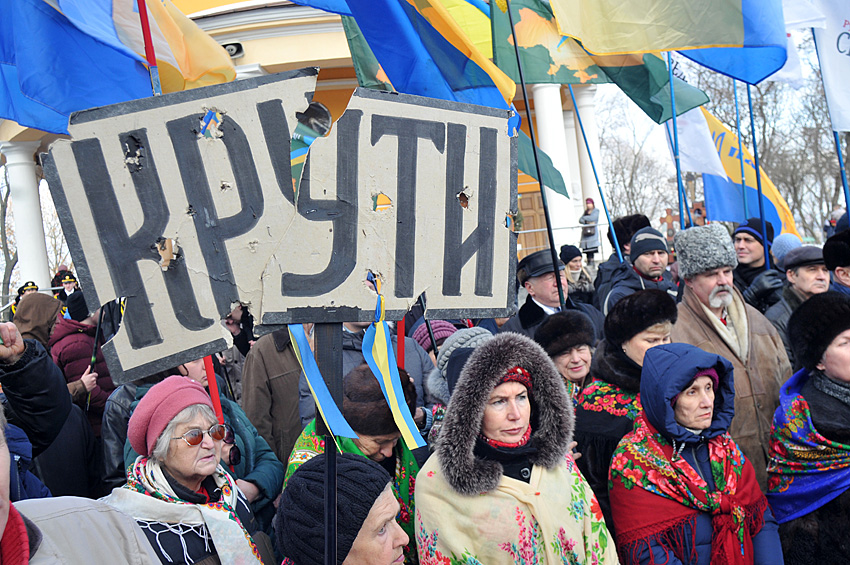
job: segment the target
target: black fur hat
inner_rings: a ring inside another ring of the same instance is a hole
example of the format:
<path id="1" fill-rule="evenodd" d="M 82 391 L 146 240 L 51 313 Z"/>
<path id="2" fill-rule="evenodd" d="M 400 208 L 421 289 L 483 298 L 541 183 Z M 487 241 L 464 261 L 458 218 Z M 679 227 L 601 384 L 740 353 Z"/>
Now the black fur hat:
<path id="1" fill-rule="evenodd" d="M 446 411 L 436 448 L 439 463 L 447 481 L 456 492 L 469 496 L 489 492 L 499 486 L 503 473 L 502 465 L 497 461 L 475 457 L 474 452 L 476 440 L 480 432 L 485 408 L 491 393 L 509 369 L 518 366 L 530 372 L 534 397 L 532 405 L 532 433 L 530 443 L 536 450 L 529 458 L 532 464 L 551 469 L 564 463 L 574 426 L 574 411 L 561 377 L 551 360 L 537 343 L 521 334 L 506 331 L 476 348 L 464 366 L 461 375 Z"/>
<path id="2" fill-rule="evenodd" d="M 641 229 L 647 227 L 651 227 L 651 223 L 647 216 L 640 214 L 636 214 L 617 218 L 612 222 L 614 233 L 616 234 L 618 242 L 621 248 L 630 242 L 634 234 Z M 614 239 L 612 234 L 612 230 L 609 226 L 607 237 L 612 246 L 614 245 Z"/>
<path id="3" fill-rule="evenodd" d="M 376 377 L 372 372 L 367 363 L 364 362 L 350 371 L 344 379 L 343 415 L 353 430 L 359 434 L 377 436 L 393 434 L 399 431 Z M 416 390 L 407 373 L 399 367 L 399 374 L 404 392 L 406 404 L 413 414 L 415 410 L 416 396 Z"/>
<path id="4" fill-rule="evenodd" d="M 678 313 L 675 301 L 664 291 L 652 289 L 638 291 L 625 297 L 617 302 L 611 309 L 605 319 L 604 327 L 605 337 L 610 344 L 618 347 L 624 342 L 650 327 L 656 324 L 668 321 L 675 325 Z"/>
<path id="5" fill-rule="evenodd" d="M 823 255 L 827 269 L 833 271 L 838 267 L 846 267 L 850 266 L 850 229 L 836 234 L 827 239 L 823 247 Z"/>
<path id="6" fill-rule="evenodd" d="M 796 362 L 803 367 L 810 370 L 814 369 L 821 360 L 827 348 L 837 335 L 850 328 L 850 297 L 837 292 L 829 292 L 821 294 L 816 294 L 807 300 L 793 312 L 788 322 L 787 333 Z"/>
<path id="7" fill-rule="evenodd" d="M 553 358 L 575 347 L 583 345 L 594 346 L 596 342 L 594 327 L 589 317 L 582 312 L 569 310 L 551 315 L 538 328 L 534 336 L 535 341 L 543 347 L 547 354 Z"/>

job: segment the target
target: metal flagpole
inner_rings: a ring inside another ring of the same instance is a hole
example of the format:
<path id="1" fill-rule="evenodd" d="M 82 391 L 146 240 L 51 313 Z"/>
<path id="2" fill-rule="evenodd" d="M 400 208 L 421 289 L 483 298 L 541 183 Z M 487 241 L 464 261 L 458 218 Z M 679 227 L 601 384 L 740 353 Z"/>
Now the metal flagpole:
<path id="1" fill-rule="evenodd" d="M 744 221 L 749 218 L 747 187 L 745 176 L 743 145 L 740 118 L 736 79 L 732 78 L 736 115 L 736 126 L 739 143 L 738 152 L 741 174 L 741 182 L 743 199 L 744 213 Z"/>
<path id="2" fill-rule="evenodd" d="M 672 118 L 674 137 L 674 158 L 676 170 L 679 209 L 680 229 L 685 229 L 685 212 L 683 206 L 684 187 L 683 187 L 680 162 L 677 121 L 677 115 L 675 102 L 674 85 L 672 66 L 672 56 L 669 50 L 667 54 L 668 64 L 668 70 L 670 87 Z M 690 218 L 690 210 L 688 210 L 689 220 L 692 226 L 694 224 Z"/>
<path id="3" fill-rule="evenodd" d="M 837 153 L 840 167 L 840 171 L 842 182 L 845 199 L 845 207 L 850 211 L 850 190 L 848 190 L 848 182 L 841 147 L 841 143 L 839 133 L 833 130 Z"/>
<path id="4" fill-rule="evenodd" d="M 601 186 L 588 141 L 583 124 L 577 105 L 572 85 L 568 83 L 568 86 L 573 106 L 573 110 L 577 119 L 591 165 L 604 211 L 607 219 L 614 242 L 614 246 L 620 263 L 623 263 L 624 261 L 617 236 L 613 228 L 613 224 Z"/>
<path id="5" fill-rule="evenodd" d="M 531 118 L 529 101 L 526 88 L 517 38 L 511 8 L 510 0 L 506 0 L 507 13 L 509 18 L 517 62 L 517 66 L 526 112 L 535 165 L 540 188 L 552 263 L 555 270 L 555 279 L 558 291 L 560 305 L 562 310 L 565 308 L 565 295 L 559 274 L 559 259 L 556 251 L 545 189 L 544 189 L 534 130 L 534 125 Z"/>
<path id="6" fill-rule="evenodd" d="M 761 228 L 765 251 L 765 265 L 767 269 L 771 269 L 770 260 L 770 255 L 768 251 L 769 242 L 767 236 L 766 223 L 764 209 L 764 197 L 762 189 L 761 174 L 757 145 L 756 130 L 754 122 L 754 117 L 751 92 L 751 86 L 748 82 L 747 87 L 747 93 L 750 116 L 756 177 L 757 183 L 759 211 L 761 222 Z"/>

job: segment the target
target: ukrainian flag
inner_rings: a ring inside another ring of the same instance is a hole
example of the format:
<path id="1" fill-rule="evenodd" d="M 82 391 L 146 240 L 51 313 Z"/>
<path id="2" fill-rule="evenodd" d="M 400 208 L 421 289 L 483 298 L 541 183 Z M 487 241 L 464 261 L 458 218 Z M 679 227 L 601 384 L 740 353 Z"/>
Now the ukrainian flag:
<path id="1" fill-rule="evenodd" d="M 578 39 L 589 52 L 597 54 L 621 54 L 678 50 L 702 65 L 752 84 L 757 83 L 782 67 L 786 59 L 787 42 L 781 0 L 550 0 L 562 33 Z"/>
<path id="2" fill-rule="evenodd" d="M 22 125 L 54 133 L 67 133 L 68 118 L 72 112 L 149 96 L 153 93 L 144 57 L 144 44 L 135 0 L 0 0 L 0 118 L 13 120 Z M 229 56 L 216 42 L 175 8 L 170 0 L 157 0 L 148 3 L 149 18 L 163 91 L 170 92 L 235 80 L 235 70 Z"/>
<path id="3" fill-rule="evenodd" d="M 709 174 L 702 174 L 706 206 L 706 216 L 708 220 L 717 221 L 742 222 L 751 217 L 759 217 L 759 208 L 755 164 L 752 156 L 745 146 L 743 149 L 745 180 L 742 184 L 740 164 L 739 139 L 716 118 L 703 108 L 701 108 L 726 175 L 725 177 Z M 781 233 L 793 233 L 799 236 L 792 213 L 788 205 L 775 186 L 762 169 L 760 171 L 765 210 L 765 219 L 775 226 L 782 226 Z M 747 211 L 743 205 L 743 190 L 747 191 Z"/>

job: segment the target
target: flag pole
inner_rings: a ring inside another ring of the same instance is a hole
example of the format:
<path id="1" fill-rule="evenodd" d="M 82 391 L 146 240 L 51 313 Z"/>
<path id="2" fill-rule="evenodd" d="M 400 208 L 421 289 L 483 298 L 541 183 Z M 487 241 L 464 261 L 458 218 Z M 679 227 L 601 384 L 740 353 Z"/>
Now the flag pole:
<path id="1" fill-rule="evenodd" d="M 850 210 L 850 190 L 848 190 L 848 182 L 841 147 L 841 143 L 839 134 L 837 131 L 833 131 L 840 168 L 840 172 L 843 188 L 845 199 L 845 207 Z"/>
<path id="2" fill-rule="evenodd" d="M 840 137 L 837 131 L 833 130 L 834 137 L 839 163 L 843 189 L 845 198 L 845 206 L 847 210 L 850 210 L 850 190 L 848 190 L 848 182 L 841 147 Z M 818 46 L 814 28 L 812 28 L 811 31 L 819 64 L 820 66 L 820 58 Z M 831 111 L 827 99 L 827 109 L 829 114 L 831 115 Z M 823 69 L 821 64 L 821 80 L 823 83 Z"/>
<path id="3" fill-rule="evenodd" d="M 559 260 L 555 247 L 554 238 L 546 194 L 543 183 L 533 122 L 531 118 L 529 101 L 526 88 L 517 38 L 511 8 L 510 0 L 506 0 L 506 9 L 508 16 L 514 45 L 518 71 L 526 113 L 529 131 L 529 136 L 531 140 L 536 171 L 539 182 L 549 244 L 552 263 L 554 268 L 555 278 L 561 309 L 565 309 L 565 296 L 559 273 L 560 269 Z"/>
<path id="4" fill-rule="evenodd" d="M 745 176 L 745 172 L 743 152 L 743 145 L 740 118 L 739 106 L 737 88 L 737 83 L 736 79 L 732 78 L 736 115 L 736 125 L 739 144 L 738 152 L 741 174 L 741 182 L 743 199 L 744 213 L 744 221 L 749 218 L 747 187 Z"/>
<path id="5" fill-rule="evenodd" d="M 756 128 L 755 128 L 753 108 L 751 92 L 751 85 L 747 82 L 747 93 L 751 125 L 756 178 L 757 182 L 759 211 L 761 222 L 761 228 L 765 251 L 765 263 L 766 269 L 770 269 L 771 267 L 768 249 L 769 243 L 767 236 L 767 232 L 764 208 L 764 197 L 762 188 L 761 175 L 757 145 Z"/>
<path id="6" fill-rule="evenodd" d="M 599 179 L 589 143 L 578 108 L 572 85 L 568 84 L 570 94 L 573 106 L 573 110 L 579 125 L 595 179 L 603 208 L 607 219 L 614 242 L 614 246 L 620 263 L 624 262 L 622 253 L 620 246 L 606 202 Z"/>
<path id="7" fill-rule="evenodd" d="M 143 37 L 144 41 L 146 59 L 148 63 L 151 80 L 153 95 L 157 96 L 162 94 L 162 90 L 154 48 L 151 36 L 147 10 L 145 0 L 137 0 Z"/>
<path id="8" fill-rule="evenodd" d="M 672 55 L 669 50 L 667 53 L 671 101 L 672 119 L 674 135 L 674 159 L 676 170 L 679 209 L 680 229 L 685 229 L 685 212 L 683 206 L 683 200 L 684 190 L 681 173 L 678 134 L 676 104 L 675 106 L 674 79 L 672 68 Z M 693 225 L 690 215 L 690 210 L 688 210 L 689 222 Z"/>

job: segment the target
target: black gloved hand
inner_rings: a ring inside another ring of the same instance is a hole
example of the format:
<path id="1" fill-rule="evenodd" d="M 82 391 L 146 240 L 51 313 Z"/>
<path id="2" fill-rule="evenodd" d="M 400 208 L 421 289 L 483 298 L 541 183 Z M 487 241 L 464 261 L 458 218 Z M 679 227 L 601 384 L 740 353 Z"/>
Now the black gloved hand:
<path id="1" fill-rule="evenodd" d="M 781 292 L 783 285 L 783 279 L 778 271 L 770 269 L 765 271 L 756 277 L 748 288 L 742 293 L 746 302 L 763 312 L 766 308 L 775 303 L 781 298 Z"/>

